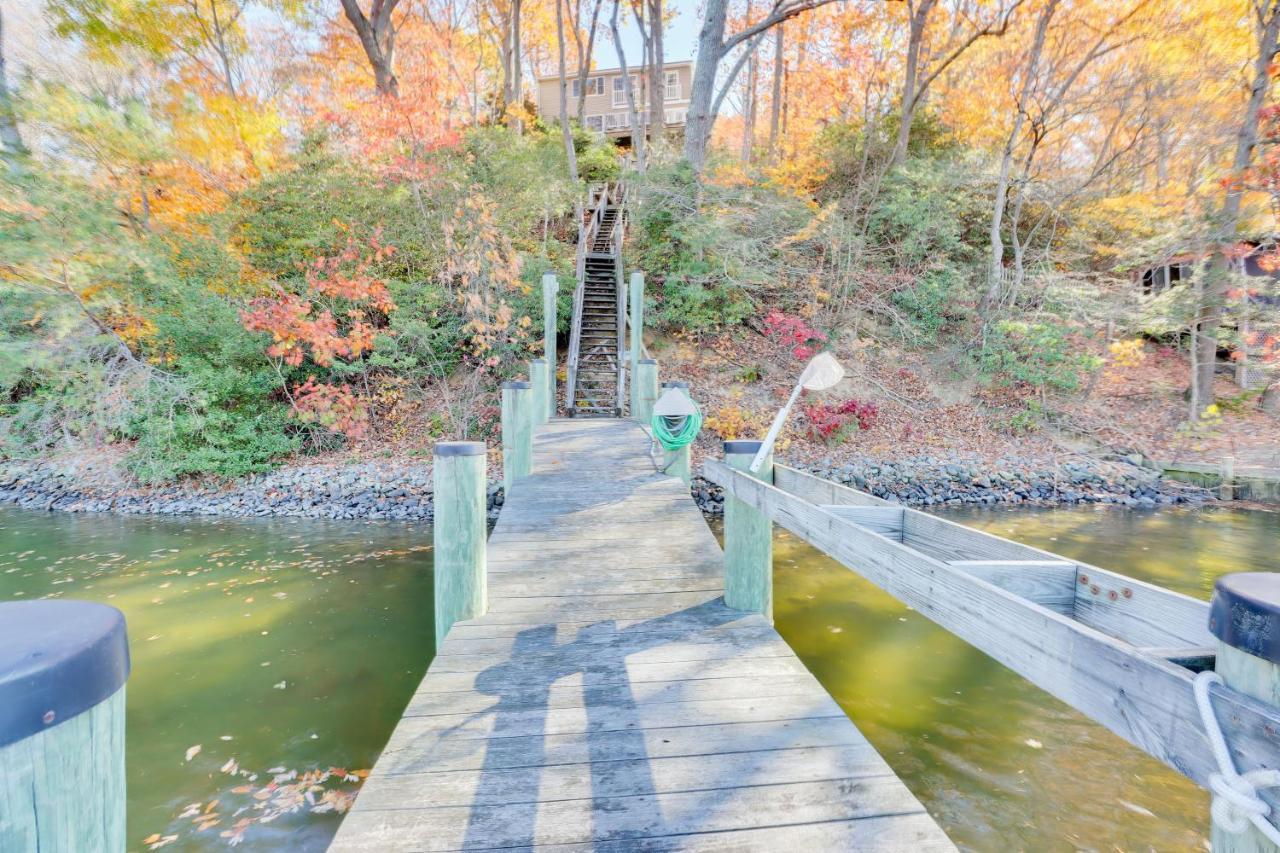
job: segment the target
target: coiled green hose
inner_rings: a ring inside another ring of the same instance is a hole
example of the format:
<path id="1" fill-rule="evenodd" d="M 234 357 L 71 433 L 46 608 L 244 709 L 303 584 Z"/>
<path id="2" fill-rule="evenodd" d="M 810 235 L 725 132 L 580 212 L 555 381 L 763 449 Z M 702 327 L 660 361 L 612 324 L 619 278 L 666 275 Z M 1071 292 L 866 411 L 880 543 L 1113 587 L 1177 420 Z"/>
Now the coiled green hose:
<path id="1" fill-rule="evenodd" d="M 700 410 L 688 416 L 671 417 L 655 415 L 651 418 L 651 425 L 654 437 L 665 450 L 671 451 L 678 450 L 692 443 L 700 430 L 703 422 L 703 418 Z"/>

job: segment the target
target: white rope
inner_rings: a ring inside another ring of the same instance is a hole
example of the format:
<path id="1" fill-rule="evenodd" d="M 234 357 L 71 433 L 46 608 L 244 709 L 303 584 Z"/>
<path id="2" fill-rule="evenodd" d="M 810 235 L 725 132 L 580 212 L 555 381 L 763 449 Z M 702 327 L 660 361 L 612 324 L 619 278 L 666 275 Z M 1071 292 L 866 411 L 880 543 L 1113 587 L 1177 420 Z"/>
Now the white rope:
<path id="1" fill-rule="evenodd" d="M 1210 700 L 1210 685 L 1223 683 L 1221 676 L 1211 671 L 1203 671 L 1194 678 L 1193 690 L 1202 723 L 1209 740 L 1220 772 L 1209 774 L 1209 787 L 1213 794 L 1211 812 L 1214 822 L 1223 829 L 1233 834 L 1244 833 L 1251 824 L 1275 845 L 1280 846 L 1280 830 L 1267 819 L 1273 809 L 1257 795 L 1258 789 L 1280 787 L 1280 770 L 1260 769 L 1240 774 L 1236 768 Z"/>

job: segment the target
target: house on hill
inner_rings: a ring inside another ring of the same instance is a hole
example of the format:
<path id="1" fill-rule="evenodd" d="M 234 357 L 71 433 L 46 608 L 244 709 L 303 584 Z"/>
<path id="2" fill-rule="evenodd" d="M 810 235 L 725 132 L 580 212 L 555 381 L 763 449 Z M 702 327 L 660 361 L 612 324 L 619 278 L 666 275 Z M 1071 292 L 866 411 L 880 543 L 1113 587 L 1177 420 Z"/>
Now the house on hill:
<path id="1" fill-rule="evenodd" d="M 609 136 L 624 147 L 630 145 L 632 133 L 624 78 L 620 69 L 601 69 L 590 72 L 585 81 L 586 94 L 583 124 L 586 129 Z M 686 123 L 694 64 L 689 61 L 665 63 L 663 67 L 664 82 L 662 123 L 666 130 L 683 129 Z M 540 116 L 548 122 L 558 121 L 560 113 L 559 75 L 548 75 L 538 78 L 537 108 Z M 651 123 L 648 74 L 641 69 L 629 69 L 640 123 L 647 128 Z M 567 78 L 568 111 L 572 117 L 576 112 L 580 81 L 576 72 Z"/>

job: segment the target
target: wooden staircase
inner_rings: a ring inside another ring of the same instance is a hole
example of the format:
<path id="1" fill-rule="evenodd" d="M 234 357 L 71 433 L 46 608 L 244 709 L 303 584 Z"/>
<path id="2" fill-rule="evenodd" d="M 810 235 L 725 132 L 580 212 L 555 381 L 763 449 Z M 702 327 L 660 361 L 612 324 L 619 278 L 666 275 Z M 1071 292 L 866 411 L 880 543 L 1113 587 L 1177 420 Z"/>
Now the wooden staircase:
<path id="1" fill-rule="evenodd" d="M 622 279 L 622 249 L 624 233 L 624 196 L 621 184 L 605 184 L 592 188 L 589 198 L 590 217 L 581 228 L 578 249 L 577 279 L 567 372 L 566 414 L 570 417 L 622 417 L 624 407 L 626 294 Z"/>

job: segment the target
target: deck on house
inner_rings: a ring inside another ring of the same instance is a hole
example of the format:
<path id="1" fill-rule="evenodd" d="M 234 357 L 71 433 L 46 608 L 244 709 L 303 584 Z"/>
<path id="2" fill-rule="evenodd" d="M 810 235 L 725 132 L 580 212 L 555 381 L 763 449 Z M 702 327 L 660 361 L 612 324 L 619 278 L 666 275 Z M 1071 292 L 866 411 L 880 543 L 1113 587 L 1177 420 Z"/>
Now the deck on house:
<path id="1" fill-rule="evenodd" d="M 630 420 L 555 420 L 536 430 L 533 474 L 513 486 L 488 544 L 489 609 L 483 617 L 456 624 L 444 641 L 330 850 L 584 849 L 601 850 L 875 850 L 951 850 L 953 845 L 764 617 L 730 610 L 723 604 L 723 554 L 682 481 L 654 471 L 647 434 Z"/>

